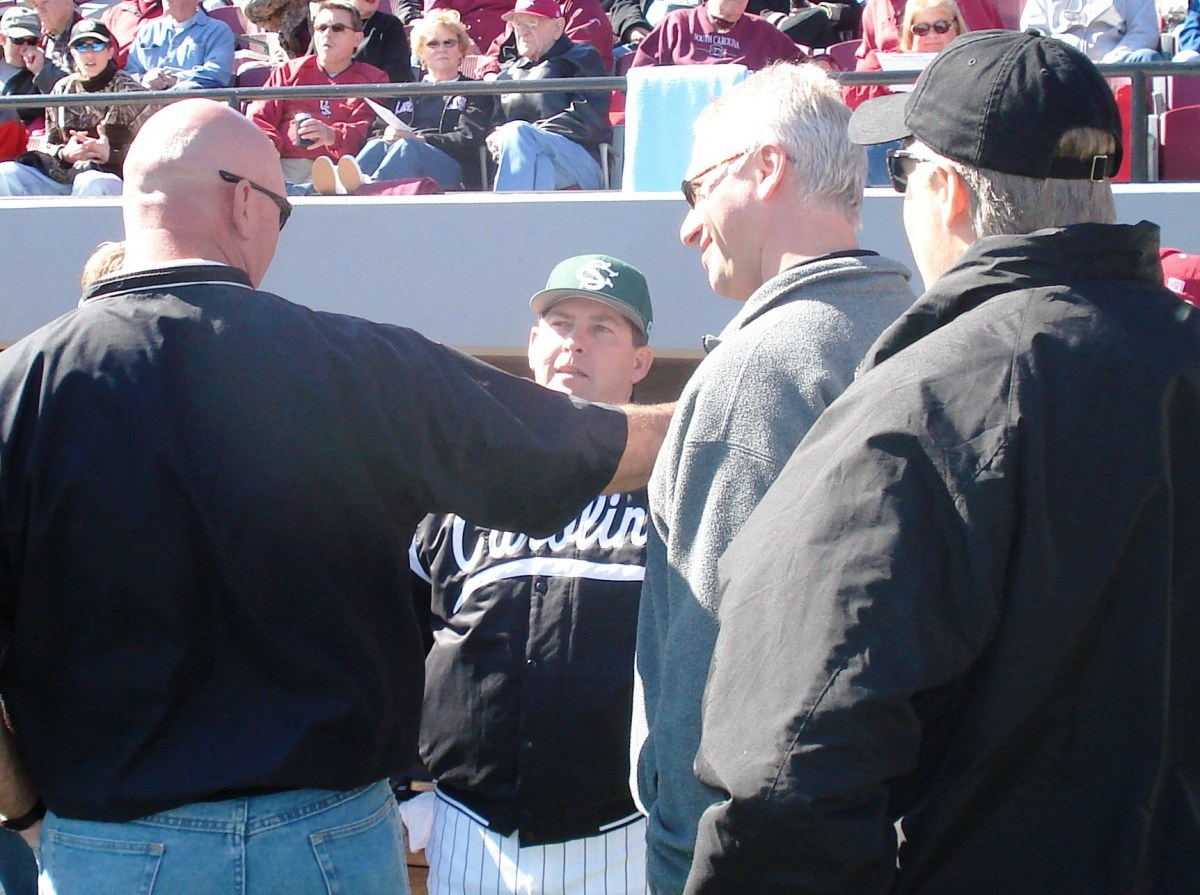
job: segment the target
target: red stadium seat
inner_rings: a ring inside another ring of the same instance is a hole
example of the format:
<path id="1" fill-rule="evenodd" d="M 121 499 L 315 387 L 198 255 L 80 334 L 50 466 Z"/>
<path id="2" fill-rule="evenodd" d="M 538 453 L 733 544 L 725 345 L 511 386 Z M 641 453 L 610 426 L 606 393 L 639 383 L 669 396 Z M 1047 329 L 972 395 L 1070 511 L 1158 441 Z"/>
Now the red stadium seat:
<path id="1" fill-rule="evenodd" d="M 250 24 L 239 7 L 235 6 L 222 6 L 207 11 L 209 16 L 222 21 L 238 36 L 247 34 L 250 28 Z"/>
<path id="2" fill-rule="evenodd" d="M 1192 77 L 1173 76 L 1166 79 L 1168 83 L 1167 92 L 1167 109 L 1173 109 L 1185 106 L 1200 105 L 1200 76 Z"/>
<path id="3" fill-rule="evenodd" d="M 1159 161 L 1160 180 L 1179 181 L 1200 181 L 1200 105 L 1193 105 L 1168 110 L 1161 118 L 1161 141 Z"/>
<path id="4" fill-rule="evenodd" d="M 854 71 L 856 66 L 856 54 L 861 42 L 860 40 L 850 40 L 830 45 L 827 49 L 826 54 L 831 57 L 838 70 L 845 71 Z"/>

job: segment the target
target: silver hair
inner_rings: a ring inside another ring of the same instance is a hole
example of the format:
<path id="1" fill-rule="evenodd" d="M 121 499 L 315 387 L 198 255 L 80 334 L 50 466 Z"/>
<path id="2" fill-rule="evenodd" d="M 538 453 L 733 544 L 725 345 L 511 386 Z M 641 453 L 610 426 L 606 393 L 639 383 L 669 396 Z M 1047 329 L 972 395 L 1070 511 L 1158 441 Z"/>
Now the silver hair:
<path id="1" fill-rule="evenodd" d="M 772 143 L 782 145 L 795 168 L 794 185 L 803 200 L 839 211 L 855 226 L 859 226 L 866 172 L 866 154 L 864 148 L 851 143 L 848 136 L 849 109 L 842 100 L 840 88 L 823 70 L 811 64 L 777 63 L 747 77 L 701 111 L 695 123 L 695 136 L 727 143 L 733 133 L 748 148 Z"/>
<path id="2" fill-rule="evenodd" d="M 1109 181 L 1041 179 L 970 167 L 954 161 L 942 159 L 962 177 L 968 189 L 973 232 L 977 238 L 994 235 L 1015 235 L 1079 223 L 1116 223 L 1115 203 Z M 1115 142 L 1111 135 L 1098 129 L 1080 128 L 1068 132 L 1061 138 L 1055 153 L 1059 157 L 1086 159 L 1115 151 Z"/>

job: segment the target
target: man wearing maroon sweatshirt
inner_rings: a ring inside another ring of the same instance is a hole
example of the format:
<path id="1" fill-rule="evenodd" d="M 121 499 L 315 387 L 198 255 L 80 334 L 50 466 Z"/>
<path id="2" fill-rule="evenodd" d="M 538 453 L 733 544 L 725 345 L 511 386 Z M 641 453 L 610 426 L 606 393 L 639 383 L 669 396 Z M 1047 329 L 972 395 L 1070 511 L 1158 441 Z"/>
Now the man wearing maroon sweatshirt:
<path id="1" fill-rule="evenodd" d="M 708 0 L 704 4 L 691 8 L 679 9 L 669 13 L 639 44 L 632 66 L 739 63 L 757 71 L 776 61 L 801 62 L 805 57 L 797 44 L 761 17 L 745 12 L 749 0 Z"/>

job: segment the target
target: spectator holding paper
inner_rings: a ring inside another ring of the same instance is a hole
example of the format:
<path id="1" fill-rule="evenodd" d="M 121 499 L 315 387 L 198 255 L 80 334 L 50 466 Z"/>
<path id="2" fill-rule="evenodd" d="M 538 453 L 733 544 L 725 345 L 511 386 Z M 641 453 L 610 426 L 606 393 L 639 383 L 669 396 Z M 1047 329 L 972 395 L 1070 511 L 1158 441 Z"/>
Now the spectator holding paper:
<path id="1" fill-rule="evenodd" d="M 319 193 L 354 192 L 364 182 L 372 180 L 405 180 L 431 176 L 443 190 L 482 188 L 478 152 L 486 135 L 492 113 L 490 96 L 428 95 L 399 99 L 393 112 L 372 103 L 385 126 L 379 137 L 368 140 L 356 156 L 344 156 L 335 167 L 329 158 L 314 162 L 313 183 Z M 417 21 L 412 33 L 414 51 L 425 73 L 423 81 L 436 83 L 467 80 L 459 71 L 470 39 L 457 11 L 436 8 Z"/>

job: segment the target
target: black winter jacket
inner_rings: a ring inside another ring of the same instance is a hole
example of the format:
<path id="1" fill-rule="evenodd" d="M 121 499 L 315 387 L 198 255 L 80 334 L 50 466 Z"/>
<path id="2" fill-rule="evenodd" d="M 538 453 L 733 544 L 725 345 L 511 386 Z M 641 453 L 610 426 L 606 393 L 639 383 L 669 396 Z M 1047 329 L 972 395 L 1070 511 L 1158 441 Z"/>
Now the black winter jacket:
<path id="1" fill-rule="evenodd" d="M 465 188 L 473 190 L 482 189 L 479 151 L 489 130 L 494 106 L 492 97 L 484 95 L 422 95 L 411 97 L 403 97 L 395 102 L 395 114 L 421 134 L 427 143 L 451 156 L 461 167 Z M 457 80 L 464 81 L 472 80 L 460 75 Z"/>
<path id="2" fill-rule="evenodd" d="M 544 93 L 515 93 L 501 94 L 497 105 L 495 125 L 518 119 L 533 123 L 543 130 L 564 136 L 583 146 L 599 161 L 599 144 L 611 141 L 612 129 L 608 118 L 611 98 L 611 91 L 571 92 L 556 91 Z M 503 67 L 496 80 L 501 82 L 506 80 L 561 79 L 579 77 L 605 77 L 607 73 L 598 51 L 588 44 L 575 43 L 564 35 L 559 38 L 539 62 L 534 63 L 522 57 Z"/>
<path id="3" fill-rule="evenodd" d="M 1200 314 L 1161 286 L 1156 226 L 1083 225 L 978 241 L 871 349 L 861 376 L 820 418 L 720 562 L 720 630 L 705 698 L 699 778 L 728 794 L 702 820 L 688 892 L 1126 895 L 1200 891 L 1200 322 Z M 896 821 L 905 841 L 897 853 Z"/>

